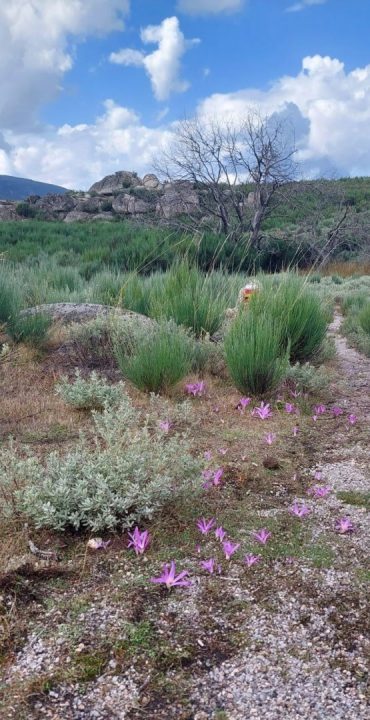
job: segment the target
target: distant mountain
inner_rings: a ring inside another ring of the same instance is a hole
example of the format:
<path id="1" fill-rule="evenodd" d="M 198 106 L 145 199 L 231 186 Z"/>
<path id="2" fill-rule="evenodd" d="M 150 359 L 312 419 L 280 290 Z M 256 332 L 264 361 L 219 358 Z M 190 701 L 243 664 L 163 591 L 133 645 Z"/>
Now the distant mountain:
<path id="1" fill-rule="evenodd" d="M 35 195 L 44 196 L 50 193 L 61 194 L 68 192 L 68 189 L 55 185 L 12 176 L 0 175 L 0 200 L 5 200 L 20 201 L 25 199 L 31 195 Z"/>

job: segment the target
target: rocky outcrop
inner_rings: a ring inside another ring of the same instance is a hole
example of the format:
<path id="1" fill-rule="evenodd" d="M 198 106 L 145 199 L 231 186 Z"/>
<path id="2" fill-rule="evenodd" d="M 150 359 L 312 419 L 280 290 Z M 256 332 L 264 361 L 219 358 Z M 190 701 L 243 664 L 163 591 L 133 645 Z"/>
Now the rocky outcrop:
<path id="1" fill-rule="evenodd" d="M 61 322 L 64 324 L 86 322 L 101 317 L 115 316 L 121 321 L 129 320 L 139 322 L 143 324 L 147 327 L 152 327 L 155 322 L 146 316 L 131 311 L 100 304 L 84 303 L 54 303 L 52 304 L 45 304 L 26 309 L 22 311 L 21 315 L 38 315 L 40 314 L 47 315 L 55 322 Z"/>
<path id="2" fill-rule="evenodd" d="M 196 215 L 202 221 L 199 196 L 191 182 L 182 181 L 162 184 L 155 174 L 147 174 L 142 179 L 134 172 L 120 171 L 108 176 L 93 185 L 88 192 L 69 192 L 63 195 L 52 194 L 41 197 L 36 195 L 31 196 L 23 203 L 21 208 L 14 202 L 0 201 L 0 221 L 36 218 L 47 220 L 62 220 L 67 223 L 97 221 L 111 221 L 117 218 L 155 219 L 164 223 L 182 214 Z"/>

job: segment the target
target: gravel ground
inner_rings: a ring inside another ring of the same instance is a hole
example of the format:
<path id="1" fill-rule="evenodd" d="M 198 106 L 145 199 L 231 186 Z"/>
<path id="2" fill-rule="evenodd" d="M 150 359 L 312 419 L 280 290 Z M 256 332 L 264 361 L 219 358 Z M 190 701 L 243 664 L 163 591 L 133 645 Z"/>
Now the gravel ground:
<path id="1" fill-rule="evenodd" d="M 113 660 L 109 661 L 100 677 L 88 683 L 62 683 L 51 689 L 47 697 L 37 700 L 22 719 L 85 720 L 177 719 L 182 720 L 368 720 L 370 713 L 368 680 L 369 674 L 370 637 L 366 629 L 369 618 L 366 593 L 368 586 L 356 573 L 363 565 L 369 552 L 370 516 L 363 507 L 346 504 L 335 495 L 341 491 L 369 493 L 369 454 L 366 444 L 357 442 L 348 447 L 349 430 L 343 426 L 343 433 L 332 438 L 330 450 L 322 462 L 306 470 L 307 481 L 318 468 L 322 473 L 322 483 L 333 489 L 327 497 L 315 502 L 307 496 L 303 499 L 313 510 L 309 522 L 314 543 L 323 535 L 327 544 L 335 551 L 334 567 L 319 569 L 301 560 L 275 561 L 270 577 L 265 578 L 266 595 L 254 591 L 254 586 L 246 586 L 245 575 L 238 577 L 238 564 L 230 565 L 230 577 L 218 579 L 218 596 L 231 595 L 243 607 L 238 630 L 242 642 L 230 657 L 197 662 L 186 676 L 188 703 L 185 715 L 176 704 L 167 704 L 159 698 L 157 706 L 147 702 L 148 668 L 135 665 L 122 674 Z M 347 347 L 346 341 L 336 335 L 341 319 L 337 316 L 332 328 L 337 344 L 339 372 L 343 379 L 338 382 L 336 402 L 348 411 L 357 413 L 364 427 L 370 416 L 370 397 L 363 389 L 370 386 L 370 361 Z M 68 663 L 63 632 L 56 627 L 54 636 L 45 639 L 38 619 L 31 629 L 27 642 L 17 654 L 6 678 L 6 683 L 32 678 Z M 166 633 L 170 616 L 177 617 L 177 622 L 194 629 L 200 647 L 204 645 L 211 631 L 200 615 L 198 605 L 199 589 L 197 585 L 184 594 L 172 593 L 154 612 L 159 633 Z M 95 634 L 100 640 L 123 622 L 117 607 L 111 607 L 109 597 L 99 601 L 78 616 L 82 638 Z M 334 530 L 335 518 L 350 515 L 357 532 L 339 537 Z M 180 686 L 183 676 L 180 671 L 169 669 L 165 678 L 175 691 Z M 216 611 L 212 621 L 226 634 L 232 630 Z M 278 515 L 280 510 L 262 511 L 260 516 Z M 83 652 L 85 640 L 80 641 L 74 652 Z M 4 719 L 19 720 L 10 710 Z"/>

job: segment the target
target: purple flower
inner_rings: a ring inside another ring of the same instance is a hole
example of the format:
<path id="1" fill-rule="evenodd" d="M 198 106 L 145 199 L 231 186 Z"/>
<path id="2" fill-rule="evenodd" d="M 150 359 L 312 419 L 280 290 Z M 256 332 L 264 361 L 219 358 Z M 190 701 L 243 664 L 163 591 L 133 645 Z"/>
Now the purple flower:
<path id="1" fill-rule="evenodd" d="M 204 458 L 208 461 L 210 461 L 212 459 L 212 455 L 211 450 L 210 452 L 209 450 L 204 452 Z"/>
<path id="2" fill-rule="evenodd" d="M 265 528 L 263 528 L 259 530 L 251 533 L 253 538 L 260 543 L 264 545 L 265 545 L 271 536 L 271 532 L 270 532 Z"/>
<path id="3" fill-rule="evenodd" d="M 292 396 L 292 397 L 297 398 L 301 396 L 301 393 L 295 389 L 290 391 Z"/>
<path id="4" fill-rule="evenodd" d="M 348 420 L 351 425 L 357 424 L 356 423 L 358 418 L 357 417 L 355 414 L 351 414 L 348 416 Z"/>
<path id="5" fill-rule="evenodd" d="M 204 517 L 197 521 L 197 526 L 201 533 L 205 535 L 206 534 L 210 531 L 215 524 L 215 521 L 212 517 L 210 520 L 206 520 Z"/>
<path id="6" fill-rule="evenodd" d="M 218 448 L 218 453 L 223 456 L 227 454 L 228 450 L 224 448 Z"/>
<path id="7" fill-rule="evenodd" d="M 318 418 L 318 415 L 313 415 L 312 418 L 313 421 L 316 422 Z"/>
<path id="8" fill-rule="evenodd" d="M 223 543 L 223 547 L 226 559 L 229 560 L 232 555 L 237 551 L 240 546 L 240 543 L 233 543 L 230 541 L 224 541 Z"/>
<path id="9" fill-rule="evenodd" d="M 194 396 L 202 396 L 206 390 L 206 386 L 204 381 L 199 381 L 201 382 L 187 384 L 185 387 L 186 392 Z"/>
<path id="10" fill-rule="evenodd" d="M 202 471 L 202 477 L 207 481 L 209 481 L 213 476 L 213 471 L 210 469 L 206 469 Z"/>
<path id="11" fill-rule="evenodd" d="M 334 406 L 332 409 L 332 413 L 334 417 L 337 417 L 343 414 L 344 413 L 343 409 L 338 406 Z"/>
<path id="12" fill-rule="evenodd" d="M 245 554 L 244 560 L 248 568 L 252 567 L 255 564 L 259 563 L 261 559 L 261 556 L 259 555 L 247 554 L 246 556 Z"/>
<path id="13" fill-rule="evenodd" d="M 290 403 L 286 402 L 288 403 L 285 403 L 285 411 L 290 414 L 296 413 L 296 408 L 294 404 Z"/>
<path id="14" fill-rule="evenodd" d="M 99 537 L 97 538 L 92 538 L 88 541 L 87 545 L 90 549 L 94 550 L 107 549 L 107 547 L 111 544 L 111 540 L 105 541 L 104 541 Z"/>
<path id="15" fill-rule="evenodd" d="M 304 504 L 300 505 L 295 501 L 289 510 L 290 513 L 300 518 L 302 518 L 309 514 L 311 512 L 309 508 Z"/>
<path id="16" fill-rule="evenodd" d="M 166 421 L 160 421 L 159 424 L 160 429 L 164 431 L 167 434 L 173 425 L 173 423 L 168 420 L 164 420 Z"/>
<path id="17" fill-rule="evenodd" d="M 320 404 L 315 406 L 315 413 L 317 416 L 325 413 L 326 411 L 326 406 L 322 404 Z"/>
<path id="18" fill-rule="evenodd" d="M 243 412 L 246 407 L 250 404 L 251 400 L 251 398 L 247 397 L 241 397 L 236 407 L 242 412 Z"/>
<path id="19" fill-rule="evenodd" d="M 325 497 L 331 492 L 331 488 L 328 486 L 314 486 L 308 490 L 308 493 L 313 495 L 314 498 L 321 498 Z"/>
<path id="20" fill-rule="evenodd" d="M 270 432 L 265 435 L 265 441 L 268 445 L 272 445 L 276 439 L 276 434 L 271 432 Z"/>
<path id="21" fill-rule="evenodd" d="M 299 428 L 298 426 L 294 426 L 293 429 L 293 436 L 295 437 L 297 436 L 299 432 Z"/>
<path id="22" fill-rule="evenodd" d="M 203 569 L 207 571 L 211 574 L 213 574 L 215 569 L 215 560 L 212 558 L 208 559 L 210 560 L 200 561 L 200 565 Z"/>
<path id="23" fill-rule="evenodd" d="M 214 470 L 212 484 L 215 486 L 221 485 L 219 484 L 224 473 L 224 472 L 223 468 L 218 468 L 215 472 Z"/>
<path id="24" fill-rule="evenodd" d="M 271 409 L 269 404 L 266 404 L 262 401 L 260 407 L 255 407 L 252 412 L 252 416 L 257 417 L 262 420 L 268 419 L 268 418 L 272 417 L 272 414 Z"/>
<path id="25" fill-rule="evenodd" d="M 322 478 L 322 472 L 318 470 L 316 470 L 314 474 L 314 479 L 318 481 L 320 481 Z"/>
<path id="26" fill-rule="evenodd" d="M 217 527 L 215 531 L 215 537 L 222 542 L 223 542 L 224 539 L 226 535 L 226 531 L 220 526 L 221 527 Z"/>
<path id="27" fill-rule="evenodd" d="M 343 517 L 343 518 L 338 519 L 335 524 L 335 530 L 340 534 L 344 534 L 354 532 L 355 529 L 351 520 L 347 517 Z"/>
<path id="28" fill-rule="evenodd" d="M 134 547 L 133 548 L 136 554 L 136 555 L 143 554 L 148 547 L 151 539 L 148 530 L 141 532 L 137 526 L 132 533 L 128 533 L 130 540 L 128 544 L 128 548 Z"/>
<path id="29" fill-rule="evenodd" d="M 184 578 L 190 574 L 187 570 L 180 572 L 176 577 L 176 566 L 174 560 L 169 564 L 164 564 L 162 570 L 162 575 L 158 577 L 154 577 L 150 579 L 151 582 L 161 584 L 165 584 L 168 589 L 175 586 L 189 587 L 192 584 L 190 580 Z"/>

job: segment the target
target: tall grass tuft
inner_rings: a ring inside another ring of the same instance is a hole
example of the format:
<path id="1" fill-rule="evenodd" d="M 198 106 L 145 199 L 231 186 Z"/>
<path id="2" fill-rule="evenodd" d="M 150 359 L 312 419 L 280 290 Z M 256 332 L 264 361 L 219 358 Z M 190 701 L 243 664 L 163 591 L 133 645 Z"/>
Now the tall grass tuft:
<path id="1" fill-rule="evenodd" d="M 370 336 L 370 302 L 367 303 L 363 308 L 359 314 L 358 318 L 360 326 L 365 333 Z"/>
<path id="2" fill-rule="evenodd" d="M 283 352 L 281 339 L 283 328 L 280 320 L 267 314 L 252 313 L 247 310 L 242 310 L 234 321 L 225 339 L 225 351 L 227 365 L 231 376 L 236 386 L 241 392 L 256 395 L 262 395 L 276 388 L 285 376 L 288 366 L 288 348 Z"/>
<path id="3" fill-rule="evenodd" d="M 52 321 L 50 317 L 44 314 L 39 313 L 26 315 L 18 314 L 10 318 L 7 326 L 7 330 L 9 334 L 16 343 L 24 343 L 40 350 L 44 347 L 46 340 L 48 331 L 51 325 Z"/>
<path id="4" fill-rule="evenodd" d="M 172 322 L 162 321 L 152 328 L 142 329 L 130 343 L 126 342 L 115 341 L 115 353 L 118 364 L 124 377 L 128 379 L 140 390 L 157 393 L 164 392 L 184 377 L 189 371 L 192 363 L 193 353 L 192 343 L 185 331 L 178 327 Z"/>
<path id="5" fill-rule="evenodd" d="M 0 324 L 7 323 L 10 318 L 19 312 L 19 309 L 21 305 L 21 297 L 14 277 L 5 271 L 5 269 L 1 268 L 0 273 Z"/>
<path id="6" fill-rule="evenodd" d="M 250 312 L 258 318 L 267 315 L 282 325 L 281 343 L 285 351 L 289 347 L 290 359 L 292 363 L 310 361 L 318 355 L 326 334 L 329 316 L 328 312 L 317 295 L 310 291 L 300 277 L 292 274 L 263 279 L 261 292 L 252 298 L 250 304 Z"/>
<path id="7" fill-rule="evenodd" d="M 231 300 L 230 284 L 221 273 L 211 273 L 206 275 L 200 272 L 197 267 L 189 265 L 188 261 L 184 260 L 173 266 L 167 274 L 163 276 L 163 282 L 152 288 L 150 313 L 152 317 L 160 318 L 173 319 L 176 323 L 192 330 L 197 337 L 207 333 L 211 335 L 219 329 L 222 323 L 225 311 Z"/>

